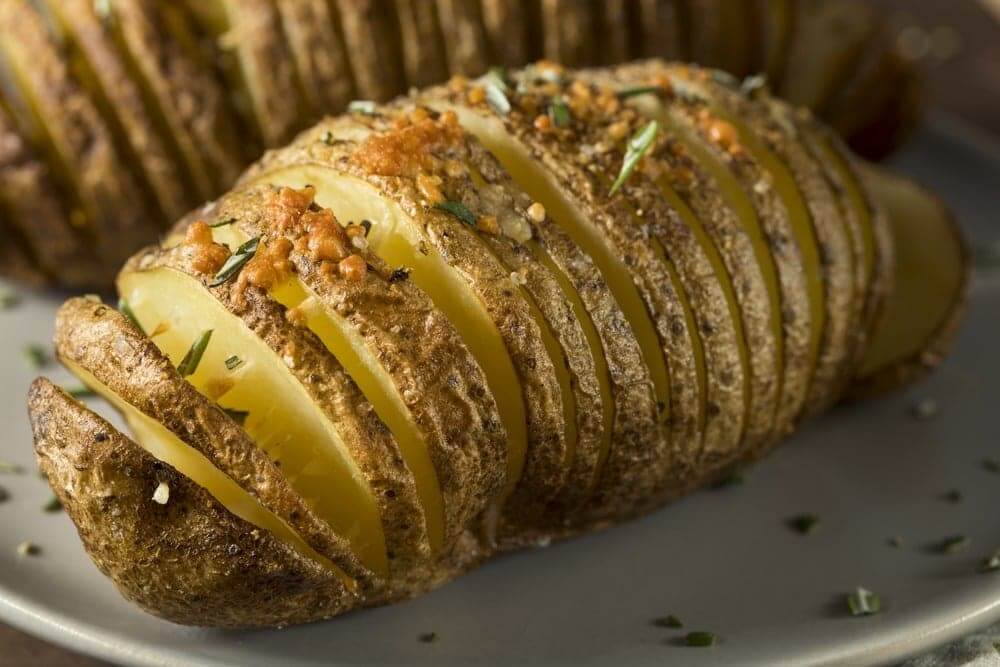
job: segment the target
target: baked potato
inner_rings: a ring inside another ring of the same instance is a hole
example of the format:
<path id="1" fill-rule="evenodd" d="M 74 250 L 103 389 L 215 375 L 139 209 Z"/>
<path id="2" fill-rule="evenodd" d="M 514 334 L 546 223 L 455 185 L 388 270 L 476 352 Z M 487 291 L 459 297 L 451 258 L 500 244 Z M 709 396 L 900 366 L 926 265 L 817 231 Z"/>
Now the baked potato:
<path id="1" fill-rule="evenodd" d="M 241 170 L 265 149 L 280 146 L 327 113 L 343 111 L 354 99 L 361 110 L 413 88 L 442 82 L 450 75 L 479 76 L 491 65 L 515 66 L 543 57 L 567 66 L 614 64 L 638 57 L 661 57 L 716 66 L 740 77 L 764 72 L 773 88 L 792 102 L 812 108 L 863 154 L 877 158 L 892 149 L 913 124 L 919 104 L 919 81 L 914 67 L 896 52 L 894 36 L 880 15 L 849 0 L 651 0 L 597 3 L 578 0 L 504 0 L 415 2 L 411 0 L 189 0 L 171 4 L 148 0 L 39 0 L 12 0 L 3 7 L 4 30 L 0 34 L 0 84 L 8 109 L 2 130 L 34 157 L 37 167 L 19 172 L 18 186 L 46 199 L 48 249 L 27 234 L 23 265 L 39 284 L 105 288 L 122 261 L 184 212 L 231 187 Z M 7 214 L 13 229 L 32 227 L 24 211 Z M 80 256 L 72 271 L 54 257 Z"/>
<path id="2" fill-rule="evenodd" d="M 325 120 L 252 166 L 232 191 L 181 219 L 159 244 L 136 253 L 118 275 L 121 313 L 90 297 L 72 299 L 59 310 L 54 343 L 59 360 L 125 416 L 131 439 L 41 378 L 28 396 L 38 461 L 96 563 L 127 597 L 154 614 L 180 623 L 226 627 L 284 626 L 417 595 L 450 580 L 498 552 L 547 543 L 643 514 L 762 455 L 803 421 L 837 401 L 910 381 L 940 361 L 962 310 L 967 262 L 960 237 L 946 212 L 910 183 L 859 164 L 826 127 L 768 94 L 710 70 L 652 61 L 610 69 L 574 71 L 550 64 L 414 92 L 408 99 Z"/>

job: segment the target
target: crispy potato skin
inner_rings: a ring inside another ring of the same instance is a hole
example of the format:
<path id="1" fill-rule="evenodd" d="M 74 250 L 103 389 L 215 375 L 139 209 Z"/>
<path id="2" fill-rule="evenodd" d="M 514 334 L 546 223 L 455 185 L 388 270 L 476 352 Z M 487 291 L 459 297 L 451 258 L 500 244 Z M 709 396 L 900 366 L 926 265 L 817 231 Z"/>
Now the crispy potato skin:
<path id="1" fill-rule="evenodd" d="M 332 573 L 255 526 L 227 512 L 208 492 L 155 458 L 47 380 L 40 379 L 33 384 L 28 397 L 38 463 L 79 532 L 80 538 L 97 567 L 114 581 L 122 595 L 149 612 L 176 623 L 232 628 L 287 625 L 329 618 L 356 605 L 358 601 Z M 169 499 L 163 506 L 151 498 L 161 482 L 169 486 Z"/>

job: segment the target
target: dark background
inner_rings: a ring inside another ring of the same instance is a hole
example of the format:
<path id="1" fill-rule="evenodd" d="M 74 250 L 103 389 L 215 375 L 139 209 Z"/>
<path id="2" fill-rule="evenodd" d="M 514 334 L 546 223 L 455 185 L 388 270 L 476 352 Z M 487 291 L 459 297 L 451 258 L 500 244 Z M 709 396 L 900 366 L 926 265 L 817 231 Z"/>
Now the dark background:
<path id="1" fill-rule="evenodd" d="M 925 93 L 929 116 L 944 112 L 959 117 L 1000 139 L 1000 0 L 869 0 L 874 4 L 887 8 L 897 26 L 908 50 L 921 58 L 927 77 Z M 27 665 L 47 667 L 99 667 L 102 663 L 70 653 L 0 624 L 0 667 Z"/>

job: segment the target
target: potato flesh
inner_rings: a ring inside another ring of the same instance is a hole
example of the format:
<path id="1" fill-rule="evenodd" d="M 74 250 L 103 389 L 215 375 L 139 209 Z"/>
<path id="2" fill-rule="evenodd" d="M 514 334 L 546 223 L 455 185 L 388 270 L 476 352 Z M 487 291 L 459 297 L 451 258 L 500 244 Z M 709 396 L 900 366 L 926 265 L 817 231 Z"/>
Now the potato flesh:
<path id="1" fill-rule="evenodd" d="M 365 342 L 335 311 L 323 308 L 316 297 L 300 279 L 292 277 L 270 289 L 270 296 L 289 309 L 297 308 L 306 318 L 306 327 L 316 335 L 357 385 L 383 423 L 389 428 L 414 479 L 419 499 L 424 510 L 429 543 L 434 552 L 439 551 L 443 544 L 444 526 L 443 500 L 435 470 L 424 438 L 393 383 Z M 249 239 L 234 224 L 212 230 L 215 241 L 236 248 Z"/>
<path id="2" fill-rule="evenodd" d="M 110 403 L 125 419 L 137 443 L 150 454 L 203 488 L 230 512 L 242 519 L 270 533 L 302 554 L 332 571 L 352 590 L 357 588 L 357 583 L 333 563 L 313 549 L 285 522 L 266 508 L 254 497 L 242 488 L 231 478 L 213 465 L 205 456 L 188 445 L 159 422 L 145 414 L 114 392 L 81 366 L 63 357 L 60 362 L 85 385 Z"/>
<path id="3" fill-rule="evenodd" d="M 527 450 L 527 428 L 522 386 L 500 333 L 481 300 L 461 276 L 425 241 L 414 223 L 395 202 L 383 197 L 374 187 L 357 178 L 339 173 L 332 169 L 318 166 L 303 166 L 273 171 L 261 179 L 274 185 L 301 188 L 311 184 L 316 190 L 316 203 L 331 210 L 342 223 L 370 221 L 372 225 L 368 238 L 370 248 L 389 265 L 410 268 L 409 279 L 426 293 L 437 307 L 445 314 L 483 371 L 507 434 L 507 472 L 505 494 L 509 494 L 521 478 Z M 428 254 L 420 252 L 422 246 Z"/>
<path id="4" fill-rule="evenodd" d="M 209 328 L 214 332 L 196 372 L 186 378 L 197 390 L 225 408 L 248 412 L 243 428 L 255 443 L 280 465 L 290 484 L 340 536 L 348 540 L 357 556 L 372 570 L 383 575 L 388 571 L 386 548 L 379 512 L 371 489 L 350 455 L 331 421 L 323 414 L 286 365 L 295 360 L 279 358 L 266 344 L 225 308 L 195 279 L 169 267 L 121 274 L 118 288 L 155 344 L 177 366 L 195 341 Z M 226 360 L 235 356 L 242 362 L 234 369 L 227 368 Z"/>
<path id="5" fill-rule="evenodd" d="M 887 301 L 881 322 L 861 363 L 858 375 L 862 377 L 919 355 L 947 321 L 960 298 L 964 273 L 964 251 L 947 212 L 940 203 L 913 183 L 870 167 L 863 174 L 876 199 L 888 211 L 895 248 L 895 287 Z"/>
<path id="6" fill-rule="evenodd" d="M 670 379 L 662 347 L 651 318 L 628 269 L 597 228 L 586 218 L 546 171 L 527 152 L 519 143 L 511 138 L 497 121 L 484 118 L 477 113 L 461 107 L 453 107 L 464 129 L 477 137 L 501 163 L 516 183 L 536 201 L 543 205 L 549 217 L 559 225 L 595 263 L 629 322 L 652 380 L 656 399 L 661 409 L 660 419 L 670 419 Z"/>

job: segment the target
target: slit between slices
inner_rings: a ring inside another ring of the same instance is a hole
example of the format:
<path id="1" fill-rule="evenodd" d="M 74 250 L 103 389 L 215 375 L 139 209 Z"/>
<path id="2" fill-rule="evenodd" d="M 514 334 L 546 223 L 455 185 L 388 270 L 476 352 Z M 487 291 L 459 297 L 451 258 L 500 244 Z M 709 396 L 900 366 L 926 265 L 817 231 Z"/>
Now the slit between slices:
<path id="1" fill-rule="evenodd" d="M 652 380 L 661 423 L 670 419 L 670 378 L 664 352 L 650 314 L 632 278 L 630 271 L 604 238 L 603 233 L 580 212 L 576 206 L 561 190 L 547 170 L 537 164 L 520 142 L 509 136 L 499 121 L 482 117 L 476 112 L 463 107 L 448 105 L 457 115 L 464 129 L 477 137 L 505 168 L 516 183 L 536 201 L 543 205 L 549 217 L 566 232 L 594 262 L 629 322 Z"/>
<path id="2" fill-rule="evenodd" d="M 60 358 L 61 363 L 86 386 L 110 403 L 123 417 L 131 430 L 136 443 L 156 459 L 170 466 L 206 491 L 228 511 L 236 516 L 269 533 L 304 556 L 316 562 L 334 574 L 351 591 L 356 593 L 359 588 L 358 582 L 345 573 L 342 569 L 308 545 L 286 522 L 262 505 L 260 501 L 240 486 L 202 454 L 184 442 L 162 424 L 147 415 L 102 383 L 90 372 L 78 364 L 65 358 Z"/>
<path id="3" fill-rule="evenodd" d="M 360 179 L 321 165 L 310 165 L 280 169 L 262 176 L 256 181 L 295 188 L 313 186 L 316 192 L 315 201 L 321 206 L 331 209 L 341 222 L 369 220 L 372 224 L 368 239 L 370 248 L 389 265 L 410 268 L 409 279 L 427 294 L 449 320 L 482 369 L 507 434 L 507 479 L 501 502 L 508 497 L 521 478 L 527 452 L 528 435 L 522 385 L 501 335 L 481 300 L 458 271 L 449 265 L 423 237 L 423 233 L 398 204 L 379 193 L 375 187 Z"/>
<path id="4" fill-rule="evenodd" d="M 252 440 L 278 464 L 291 485 L 335 532 L 348 540 L 357 556 L 372 570 L 385 576 L 389 569 L 381 520 L 373 492 L 338 434 L 336 426 L 317 406 L 289 368 L 296 362 L 291 355 L 280 357 L 238 318 L 227 310 L 199 281 L 177 270 L 163 267 L 137 272 L 122 272 L 118 282 L 119 290 L 146 331 L 153 332 L 152 341 L 176 367 L 205 330 L 214 330 L 197 370 L 186 378 L 198 391 L 223 408 L 246 413 L 242 426 Z M 227 368 L 226 360 L 235 357 L 241 361 L 234 369 Z"/>

